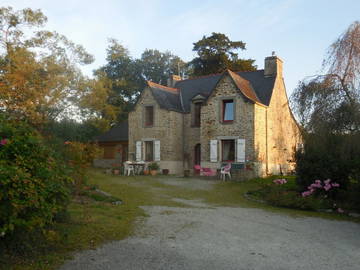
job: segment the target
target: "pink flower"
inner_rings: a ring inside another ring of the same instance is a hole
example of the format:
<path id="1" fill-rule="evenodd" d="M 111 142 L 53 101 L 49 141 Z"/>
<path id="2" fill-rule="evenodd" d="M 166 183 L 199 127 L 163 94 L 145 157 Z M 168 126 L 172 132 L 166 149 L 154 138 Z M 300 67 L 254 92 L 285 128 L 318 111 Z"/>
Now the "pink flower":
<path id="1" fill-rule="evenodd" d="M 316 185 L 317 184 L 320 184 L 321 186 L 321 180 L 315 180 Z"/>
<path id="2" fill-rule="evenodd" d="M 334 187 L 338 187 L 341 186 L 337 183 L 332 183 L 331 185 Z"/>
<path id="3" fill-rule="evenodd" d="M 5 139 L 1 139 L 0 144 L 1 145 L 5 145 L 9 142 L 8 141 L 5 137 Z"/>
<path id="4" fill-rule="evenodd" d="M 339 213 L 344 213 L 344 210 L 342 208 L 338 208 L 337 211 Z"/>
<path id="5" fill-rule="evenodd" d="M 273 183 L 281 185 L 282 184 L 288 183 L 287 182 L 287 180 L 285 179 L 276 179 L 272 181 L 274 182 Z"/>
<path id="6" fill-rule="evenodd" d="M 328 179 L 324 181 L 324 183 L 325 185 L 329 185 L 331 181 L 332 180 Z"/>
<path id="7" fill-rule="evenodd" d="M 326 184 L 324 187 L 324 188 L 326 191 L 330 190 L 332 186 L 330 184 Z"/>
<path id="8" fill-rule="evenodd" d="M 302 197 L 306 197 L 311 195 L 313 192 L 311 191 L 304 191 L 306 192 L 302 192 Z"/>

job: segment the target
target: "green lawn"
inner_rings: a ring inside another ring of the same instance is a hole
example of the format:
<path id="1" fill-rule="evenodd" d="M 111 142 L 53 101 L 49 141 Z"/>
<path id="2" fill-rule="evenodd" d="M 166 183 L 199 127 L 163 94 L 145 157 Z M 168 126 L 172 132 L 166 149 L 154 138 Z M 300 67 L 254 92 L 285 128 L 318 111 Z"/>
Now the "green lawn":
<path id="1" fill-rule="evenodd" d="M 123 204 L 117 205 L 104 201 L 96 196 L 87 197 L 84 204 L 74 200 L 69 206 L 70 220 L 59 224 L 54 228 L 54 239 L 46 243 L 46 251 L 35 252 L 25 259 L 15 258 L 6 258 L 2 263 L 0 260 L 0 269 L 53 269 L 62 264 L 65 259 L 71 258 L 71 253 L 76 251 L 94 248 L 110 240 L 119 240 L 131 235 L 136 225 L 135 220 L 146 216 L 143 210 L 138 206 L 157 205 L 183 207 L 191 207 L 171 199 L 175 198 L 192 200 L 199 199 L 213 206 L 222 206 L 256 208 L 261 208 L 269 211 L 291 215 L 295 217 L 318 217 L 343 220 L 359 221 L 360 220 L 340 215 L 275 207 L 246 199 L 243 194 L 256 190 L 271 182 L 274 177 L 266 179 L 258 179 L 242 182 L 214 182 L 213 189 L 196 189 L 188 188 L 194 179 L 188 178 L 176 178 L 177 181 L 183 181 L 189 185 L 178 186 L 166 184 L 166 179 L 175 178 L 174 176 L 133 176 L 129 177 L 108 175 L 103 174 L 100 170 L 90 170 L 89 186 L 96 186 L 109 193 L 113 196 L 122 200 Z"/>

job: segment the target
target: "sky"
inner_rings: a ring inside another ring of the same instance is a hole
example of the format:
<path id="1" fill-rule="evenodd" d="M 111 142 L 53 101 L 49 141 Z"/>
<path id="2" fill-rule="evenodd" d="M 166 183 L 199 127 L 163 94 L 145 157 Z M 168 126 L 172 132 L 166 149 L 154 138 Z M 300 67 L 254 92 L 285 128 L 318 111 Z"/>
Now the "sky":
<path id="1" fill-rule="evenodd" d="M 321 65 L 328 47 L 340 36 L 353 21 L 360 20 L 360 0 L 202 0 L 194 1 L 186 0 L 179 1 L 167 0 L 104 0 L 100 1 L 86 0 L 63 0 L 59 1 L 45 0 L 0 0 L 0 6 L 10 6 L 16 9 L 28 8 L 41 9 L 48 18 L 46 30 L 54 30 L 64 35 L 75 43 L 83 45 L 87 51 L 96 57 L 94 63 L 82 68 L 85 74 L 90 76 L 93 70 L 105 64 L 106 50 L 109 38 L 115 38 L 130 51 L 132 57 L 139 58 L 145 49 L 157 49 L 161 51 L 169 51 L 187 61 L 194 59 L 193 43 L 201 39 L 204 35 L 209 36 L 213 32 L 225 33 L 232 41 L 242 41 L 246 43 L 246 50 L 239 53 L 240 58 L 254 58 L 259 69 L 263 69 L 265 56 L 270 56 L 273 50 L 284 62 L 283 73 L 288 95 L 295 89 L 299 81 L 307 77 L 321 73 Z"/>

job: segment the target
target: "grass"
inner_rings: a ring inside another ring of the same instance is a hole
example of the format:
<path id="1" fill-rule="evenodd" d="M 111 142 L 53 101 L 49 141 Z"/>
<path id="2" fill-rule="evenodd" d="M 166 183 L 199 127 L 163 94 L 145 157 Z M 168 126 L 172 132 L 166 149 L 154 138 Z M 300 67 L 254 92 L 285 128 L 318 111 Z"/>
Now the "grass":
<path id="1" fill-rule="evenodd" d="M 244 193 L 253 192 L 271 182 L 275 177 L 264 179 L 260 178 L 242 182 L 225 182 L 214 181 L 213 189 L 191 189 L 193 179 L 189 178 L 175 178 L 184 182 L 182 186 L 171 185 L 166 181 L 175 180 L 174 176 L 136 176 L 128 177 L 107 175 L 98 170 L 90 170 L 89 185 L 96 186 L 113 196 L 107 198 L 91 191 L 87 193 L 88 197 L 83 204 L 77 200 L 73 201 L 69 206 L 70 220 L 58 224 L 53 229 L 55 233 L 55 240 L 46 242 L 46 252 L 43 250 L 38 252 L 34 251 L 30 258 L 7 258 L 3 261 L 0 260 L 0 269 L 28 270 L 39 269 L 54 269 L 61 265 L 66 259 L 70 259 L 73 252 L 81 250 L 92 249 L 108 241 L 124 239 L 133 233 L 138 219 L 147 216 L 141 206 L 148 206 L 157 205 L 175 207 L 192 207 L 178 201 L 174 201 L 173 198 L 189 200 L 201 200 L 213 206 L 243 207 L 250 208 L 259 208 L 279 214 L 286 214 L 295 217 L 317 217 L 341 220 L 360 221 L 360 219 L 352 218 L 342 215 L 275 207 L 254 201 L 249 200 L 244 197 Z M 115 205 L 111 202 L 121 199 L 122 205 Z M 170 210 L 162 213 L 166 215 L 172 215 Z"/>

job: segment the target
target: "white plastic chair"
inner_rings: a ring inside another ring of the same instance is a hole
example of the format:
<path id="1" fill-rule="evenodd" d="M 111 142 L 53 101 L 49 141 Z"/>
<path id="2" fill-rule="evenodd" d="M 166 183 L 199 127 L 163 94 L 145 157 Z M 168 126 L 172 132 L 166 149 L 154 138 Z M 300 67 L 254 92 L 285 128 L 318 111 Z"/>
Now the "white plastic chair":
<path id="1" fill-rule="evenodd" d="M 132 163 L 130 161 L 126 161 L 125 163 L 124 161 L 124 174 L 128 176 L 130 176 L 131 173 L 131 171 L 134 176 L 135 174 L 134 166 L 132 165 L 128 165 Z"/>
<path id="2" fill-rule="evenodd" d="M 230 172 L 231 168 L 231 164 L 226 164 L 225 166 L 221 167 L 220 174 L 221 179 L 224 181 L 226 181 L 226 177 L 228 174 L 230 181 L 231 179 L 231 174 Z"/>

